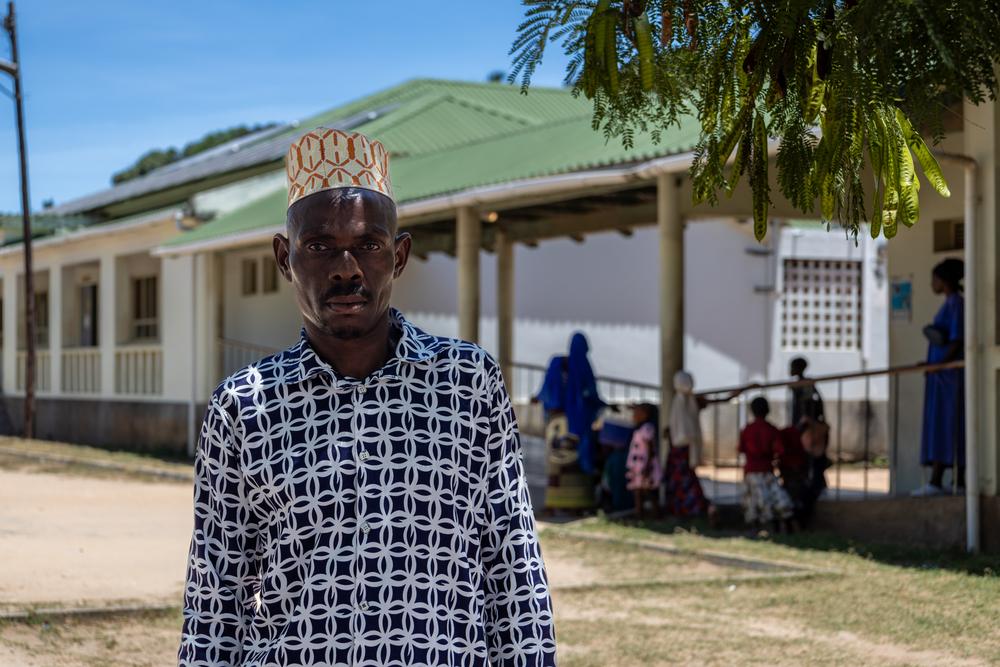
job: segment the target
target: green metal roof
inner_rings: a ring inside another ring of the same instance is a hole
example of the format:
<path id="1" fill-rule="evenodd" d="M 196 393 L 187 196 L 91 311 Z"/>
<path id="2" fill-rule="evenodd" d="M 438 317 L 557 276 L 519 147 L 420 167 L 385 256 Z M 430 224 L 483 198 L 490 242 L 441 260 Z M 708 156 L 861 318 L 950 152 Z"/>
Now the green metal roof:
<path id="1" fill-rule="evenodd" d="M 30 222 L 32 233 L 32 239 L 48 236 L 63 231 L 69 231 L 94 224 L 94 220 L 86 216 L 78 215 L 67 216 L 51 215 L 43 212 L 30 215 Z M 0 244 L 9 245 L 22 242 L 23 236 L 23 222 L 20 214 L 5 214 L 0 214 L 0 228 L 3 238 Z"/>
<path id="2" fill-rule="evenodd" d="M 353 125 L 352 129 L 378 138 L 393 154 L 411 156 L 440 150 L 572 117 L 591 114 L 590 103 L 572 96 L 567 89 L 534 88 L 526 95 L 521 94 L 520 87 L 497 83 L 476 83 L 429 79 L 415 79 L 299 121 L 294 129 L 259 140 L 263 142 L 284 136 L 290 141 L 306 130 L 319 126 L 337 126 L 340 120 L 371 112 L 372 120 Z"/>
<path id="3" fill-rule="evenodd" d="M 560 89 L 534 89 L 529 96 L 522 96 L 517 87 L 501 84 L 476 84 L 418 78 L 297 122 L 237 139 L 204 152 L 167 165 L 135 179 L 57 205 L 51 212 L 63 215 L 84 214 L 103 220 L 172 204 L 182 204 L 199 191 L 239 181 L 275 167 L 281 163 L 290 143 L 305 130 L 321 125 L 360 130 L 381 138 L 396 156 L 421 154 L 487 138 L 582 113 L 587 106 Z"/>
<path id="4" fill-rule="evenodd" d="M 472 136 L 464 135 L 464 128 L 454 128 L 454 132 L 467 141 L 479 136 L 499 135 L 511 126 L 529 127 L 589 112 L 591 108 L 590 102 L 573 97 L 567 89 L 532 88 L 527 95 L 520 94 L 520 87 L 497 83 L 476 83 L 429 79 L 415 79 L 298 122 L 298 130 L 288 133 L 290 137 L 296 136 L 304 129 L 334 123 L 339 119 L 371 110 L 399 104 L 399 117 L 394 110 L 366 124 L 355 126 L 358 131 L 375 133 L 386 120 L 406 116 L 414 106 L 432 107 L 435 112 L 418 116 L 421 122 L 413 124 L 412 133 L 423 140 L 407 137 L 408 153 L 429 152 L 452 144 L 453 137 L 448 137 L 444 144 L 440 143 L 441 118 L 436 115 L 439 111 L 447 115 L 455 112 L 455 107 L 461 107 L 463 118 L 478 125 Z M 385 136 L 386 146 L 393 152 L 398 148 Z M 447 100 L 445 105 L 431 104 Z"/>
<path id="5" fill-rule="evenodd" d="M 607 142 L 601 133 L 593 129 L 591 103 L 573 97 L 569 90 L 533 89 L 525 96 L 515 86 L 417 80 L 377 94 L 300 123 L 299 130 L 334 121 L 339 117 L 388 104 L 399 105 L 354 129 L 385 142 L 390 151 L 391 178 L 399 204 L 487 185 L 593 169 L 686 152 L 695 146 L 700 128 L 692 116 L 663 133 L 660 143 L 655 145 L 648 135 L 636 135 L 633 148 L 626 150 L 616 137 Z M 286 192 L 283 188 L 171 240 L 165 245 L 178 246 L 281 224 L 285 218 Z"/>

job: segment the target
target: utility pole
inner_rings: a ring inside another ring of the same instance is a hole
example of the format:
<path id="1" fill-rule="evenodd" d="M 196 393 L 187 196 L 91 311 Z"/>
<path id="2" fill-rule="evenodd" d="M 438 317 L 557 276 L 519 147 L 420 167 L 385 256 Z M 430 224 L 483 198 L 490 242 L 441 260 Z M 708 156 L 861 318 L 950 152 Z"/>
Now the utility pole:
<path id="1" fill-rule="evenodd" d="M 8 11 L 3 23 L 11 42 L 11 62 L 0 59 L 0 70 L 13 77 L 20 165 L 21 206 L 22 212 L 26 327 L 26 343 L 27 349 L 25 375 L 24 438 L 34 438 L 34 429 L 36 364 L 35 343 L 35 306 L 33 277 L 29 193 L 21 75 L 18 53 L 14 4 L 12 0 L 8 4 Z M 8 334 L 8 340 L 16 344 L 16 322 L 13 337 Z"/>

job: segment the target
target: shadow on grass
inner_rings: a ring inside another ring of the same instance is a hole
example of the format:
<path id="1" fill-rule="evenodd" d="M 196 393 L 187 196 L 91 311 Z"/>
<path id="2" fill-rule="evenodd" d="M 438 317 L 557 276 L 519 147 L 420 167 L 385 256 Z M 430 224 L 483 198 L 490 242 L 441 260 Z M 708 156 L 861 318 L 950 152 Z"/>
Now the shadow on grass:
<path id="1" fill-rule="evenodd" d="M 968 554 L 961 550 L 931 549 L 904 544 L 865 542 L 846 538 L 822 531 L 802 531 L 791 534 L 776 534 L 737 527 L 728 523 L 715 529 L 704 519 L 683 520 L 671 517 L 657 520 L 628 518 L 606 519 L 611 523 L 655 534 L 674 535 L 681 532 L 709 539 L 727 539 L 740 538 L 764 541 L 789 548 L 805 551 L 834 553 L 858 557 L 892 566 L 917 569 L 926 571 L 940 570 L 982 577 L 1000 578 L 1000 555 L 988 554 Z"/>

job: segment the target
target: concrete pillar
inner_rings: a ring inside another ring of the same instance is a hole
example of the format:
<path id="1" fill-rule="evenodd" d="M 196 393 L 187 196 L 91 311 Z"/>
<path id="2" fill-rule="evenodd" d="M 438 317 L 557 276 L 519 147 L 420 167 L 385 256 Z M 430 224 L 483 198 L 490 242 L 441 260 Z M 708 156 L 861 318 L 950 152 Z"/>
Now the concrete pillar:
<path id="1" fill-rule="evenodd" d="M 509 388 L 513 380 L 513 346 L 515 311 L 514 298 L 515 275 L 514 270 L 514 245 L 505 229 L 498 227 L 496 235 L 497 279 L 497 308 L 498 312 L 497 325 L 498 358 L 505 381 Z"/>
<path id="2" fill-rule="evenodd" d="M 673 375 L 683 368 L 684 338 L 684 308 L 683 223 L 680 213 L 679 177 L 674 174 L 660 174 L 657 179 L 657 217 L 660 251 L 660 345 L 661 423 L 666 426 L 673 395 Z M 665 461 L 667 449 L 664 445 L 660 450 L 661 458 Z"/>
<path id="3" fill-rule="evenodd" d="M 162 312 L 165 316 L 161 318 L 161 342 L 163 354 L 163 399 L 172 402 L 189 404 L 189 410 L 194 401 L 194 369 L 196 361 L 193 352 L 196 348 L 194 333 L 195 261 L 193 255 L 165 256 L 161 259 L 162 298 Z"/>
<path id="4" fill-rule="evenodd" d="M 456 229 L 456 247 L 458 263 L 458 296 L 459 338 L 478 344 L 479 336 L 480 296 L 480 267 L 479 254 L 481 242 L 481 228 L 477 211 L 470 207 L 464 207 L 457 210 Z"/>
<path id="5" fill-rule="evenodd" d="M 966 267 L 965 285 L 975 294 L 974 300 L 966 293 L 965 309 L 976 308 L 978 369 L 973 370 L 977 391 L 978 424 L 966 424 L 967 432 L 975 437 L 979 450 L 979 482 L 981 492 L 988 495 L 1000 495 L 1000 412 L 992 408 L 1000 403 L 1000 309 L 997 304 L 1000 285 L 1000 235 L 997 231 L 997 222 L 1000 218 L 1000 102 L 987 101 L 977 106 L 966 99 L 963 110 L 965 122 L 963 135 L 963 152 L 978 162 L 976 192 L 974 229 L 966 229 L 966 241 L 974 241 L 978 251 L 971 267 Z"/>
<path id="6" fill-rule="evenodd" d="M 218 293 L 216 282 L 219 276 L 216 267 L 214 254 L 201 253 L 194 256 L 195 286 L 194 300 L 195 310 L 194 316 L 195 334 L 195 369 L 196 385 L 193 392 L 197 402 L 207 402 L 213 389 L 217 386 L 221 379 L 215 376 L 217 339 L 221 333 L 216 330 Z"/>
<path id="7" fill-rule="evenodd" d="M 222 366 L 221 346 L 216 342 L 224 337 L 225 327 L 225 265 L 223 253 L 215 253 L 212 257 L 211 264 L 213 272 L 213 290 L 214 298 L 212 316 L 212 362 L 210 366 L 210 389 L 214 390 L 215 386 L 222 381 L 224 370 Z"/>
<path id="8" fill-rule="evenodd" d="M 101 395 L 107 397 L 115 395 L 115 380 L 116 362 L 115 355 L 118 331 L 117 312 L 117 257 L 110 255 L 103 255 L 100 260 L 98 298 L 99 321 L 98 328 L 98 340 L 101 358 L 100 371 Z"/>
<path id="9" fill-rule="evenodd" d="M 63 327 L 62 314 L 63 282 L 62 269 L 60 265 L 49 266 L 48 309 L 49 333 L 50 373 L 50 394 L 60 394 L 62 390 L 61 383 L 61 373 Z"/>
<path id="10" fill-rule="evenodd" d="M 3 337 L 2 366 L 3 370 L 2 385 L 3 390 L 7 395 L 16 392 L 18 327 L 18 283 L 16 270 L 4 273 L 3 280 Z"/>

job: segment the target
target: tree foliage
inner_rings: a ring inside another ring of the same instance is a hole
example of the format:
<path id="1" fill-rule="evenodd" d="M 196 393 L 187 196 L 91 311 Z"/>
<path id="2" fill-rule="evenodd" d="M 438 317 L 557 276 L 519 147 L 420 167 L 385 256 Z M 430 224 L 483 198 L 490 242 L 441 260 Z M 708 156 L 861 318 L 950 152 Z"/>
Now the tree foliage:
<path id="1" fill-rule="evenodd" d="M 186 144 L 181 150 L 173 147 L 165 149 L 153 149 L 143 154 L 130 166 L 112 175 L 112 183 L 117 184 L 125 182 L 144 175 L 158 168 L 205 151 L 232 140 L 267 129 L 274 127 L 276 123 L 267 123 L 250 126 L 242 125 L 209 133 L 197 140 Z"/>
<path id="2" fill-rule="evenodd" d="M 936 192 L 949 197 L 948 187 L 933 154 L 915 128 L 920 128 L 937 140 L 943 136 L 942 118 L 964 97 L 977 103 L 995 98 L 997 87 L 996 63 L 1000 50 L 1000 3 L 996 0 L 583 0 L 524 0 L 526 14 L 512 48 L 511 81 L 519 79 L 525 92 L 549 44 L 558 43 L 570 58 L 565 82 L 594 103 L 594 127 L 630 146 L 636 131 L 650 133 L 654 140 L 683 115 L 696 114 L 702 128 L 691 173 L 696 201 L 715 201 L 719 191 L 729 193 L 744 176 L 752 188 L 755 235 L 765 236 L 770 201 L 768 156 L 772 156 L 780 193 L 807 215 L 818 207 L 824 219 L 838 222 L 856 235 L 862 222 L 870 222 L 872 236 L 894 237 L 900 224 L 913 225 L 919 216 L 917 165 Z"/>

